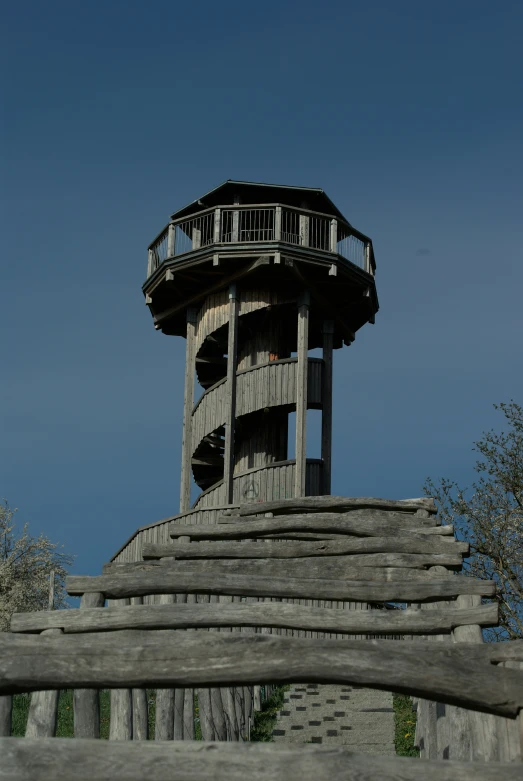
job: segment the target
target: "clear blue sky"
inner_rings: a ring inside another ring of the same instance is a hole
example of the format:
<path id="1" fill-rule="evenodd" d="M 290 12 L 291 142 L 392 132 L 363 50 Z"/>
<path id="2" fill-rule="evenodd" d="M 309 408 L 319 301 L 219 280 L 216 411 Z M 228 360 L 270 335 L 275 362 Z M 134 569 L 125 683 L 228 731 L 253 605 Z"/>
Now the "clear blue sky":
<path id="1" fill-rule="evenodd" d="M 403 0 L 189 3 L 94 0 L 89 3 L 21 0 L 3 7 L 2 119 L 2 409 L 0 489 L 35 534 L 42 531 L 77 555 L 74 571 L 94 575 L 136 528 L 174 513 L 178 510 L 184 341 L 155 332 L 141 292 L 146 266 L 146 247 L 173 211 L 229 178 L 322 187 L 356 227 L 374 238 L 381 309 L 374 324 L 362 328 L 352 346 L 336 353 L 333 493 L 403 498 L 420 495 L 425 476 L 450 476 L 467 483 L 473 463 L 472 442 L 499 419 L 491 404 L 522 397 L 522 243 L 523 105 L 522 94 L 523 4 L 520 0 L 439 2 Z"/>

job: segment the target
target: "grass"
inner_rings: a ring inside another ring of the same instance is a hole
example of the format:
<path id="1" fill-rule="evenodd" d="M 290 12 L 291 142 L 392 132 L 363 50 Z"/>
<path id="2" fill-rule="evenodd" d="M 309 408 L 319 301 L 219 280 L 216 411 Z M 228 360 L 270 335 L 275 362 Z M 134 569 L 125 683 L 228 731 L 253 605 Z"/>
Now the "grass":
<path id="1" fill-rule="evenodd" d="M 284 693 L 291 688 L 289 685 L 276 687 L 268 698 L 262 702 L 261 711 L 254 713 L 254 723 L 251 732 L 250 740 L 256 742 L 269 742 L 273 741 L 272 733 L 276 723 L 278 711 L 282 708 L 284 700 Z"/>
<path id="2" fill-rule="evenodd" d="M 419 751 L 415 748 L 414 744 L 416 724 L 416 715 L 412 708 L 412 699 L 404 695 L 393 694 L 393 705 L 395 717 L 395 743 L 396 755 L 414 757 L 419 757 Z"/>
<path id="3" fill-rule="evenodd" d="M 60 691 L 58 707 L 57 728 L 56 737 L 74 737 L 73 699 L 72 690 Z M 30 695 L 26 694 L 14 695 L 13 702 L 12 725 L 12 735 L 16 737 L 24 737 L 30 704 Z M 106 690 L 100 690 L 100 739 L 109 739 L 110 715 L 110 692 Z M 156 690 L 147 690 L 149 725 L 149 737 L 154 740 L 156 694 Z M 198 709 L 198 702 L 195 694 L 195 740 L 202 740 Z"/>

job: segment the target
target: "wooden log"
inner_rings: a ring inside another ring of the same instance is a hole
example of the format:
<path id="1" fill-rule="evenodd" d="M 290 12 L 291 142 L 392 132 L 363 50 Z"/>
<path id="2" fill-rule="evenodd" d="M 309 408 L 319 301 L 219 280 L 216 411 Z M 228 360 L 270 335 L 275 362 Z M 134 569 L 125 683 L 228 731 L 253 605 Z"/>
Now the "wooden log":
<path id="1" fill-rule="evenodd" d="M 307 540 L 342 540 L 347 538 L 347 535 L 343 534 L 324 532 L 285 532 L 275 534 L 257 535 L 257 539 Z M 453 536 L 455 529 L 451 526 L 437 526 L 417 529 L 415 534 L 432 535 L 446 539 Z M 406 536 L 409 533 L 406 529 L 396 533 Z M 387 533 L 382 536 L 393 536 Z"/>
<path id="2" fill-rule="evenodd" d="M 363 497 L 354 498 L 334 496 L 312 496 L 284 499 L 267 502 L 241 505 L 239 511 L 239 516 L 245 516 L 271 512 L 275 514 L 317 512 L 325 511 L 330 512 L 343 512 L 367 508 L 371 509 L 394 510 L 401 512 L 414 512 L 419 509 L 426 510 L 430 513 L 436 513 L 437 509 L 433 499 L 425 497 L 416 499 L 397 500 Z"/>
<path id="3" fill-rule="evenodd" d="M 294 497 L 305 497 L 306 483 L 306 424 L 308 400 L 307 396 L 308 390 L 308 348 L 309 326 L 310 295 L 308 291 L 303 291 L 298 304 L 297 345 L 296 407 L 295 463 L 294 488 Z"/>
<path id="4" fill-rule="evenodd" d="M 241 560 L 235 559 L 187 560 L 170 562 L 165 558 L 161 559 L 126 563 L 104 564 L 102 573 L 107 574 L 141 571 L 155 571 L 157 567 L 165 565 L 189 572 L 224 572 L 232 569 L 239 573 L 294 575 L 298 577 L 331 577 L 335 579 L 388 580 L 401 578 L 398 573 L 405 573 L 405 578 L 421 579 L 429 577 L 423 567 L 441 564 L 453 567 L 461 566 L 462 562 L 461 554 L 360 554 L 344 556 L 298 558 L 290 560 L 266 559 Z M 351 573 L 363 573 L 355 576 Z"/>
<path id="5" fill-rule="evenodd" d="M 344 642 L 241 633 L 169 632 L 141 632 L 97 633 L 55 638 L 26 635 L 0 635 L 0 657 L 4 661 L 0 676 L 0 695 L 27 691 L 69 688 L 171 687 L 238 686 L 265 683 L 310 682 L 351 684 L 403 693 L 514 718 L 523 706 L 523 675 L 520 671 L 499 667 L 499 661 L 523 661 L 523 641 L 480 645 L 407 642 L 401 643 L 348 640 Z"/>
<path id="6" fill-rule="evenodd" d="M 100 738 L 100 714 L 99 691 L 90 689 L 75 689 L 73 693 L 74 733 L 75 738 Z M 88 609 L 91 616 L 105 605 L 105 596 L 100 592 L 93 592 L 82 595 L 79 611 L 75 611 L 80 616 Z M 53 617 L 59 617 L 61 613 L 66 613 L 67 611 L 50 611 L 44 614 Z"/>
<path id="7" fill-rule="evenodd" d="M 130 741 L 132 738 L 132 695 L 131 688 L 113 688 L 110 693 L 110 717 L 109 740 L 119 740 Z M 130 601 L 127 597 L 113 601 L 109 600 L 107 605 L 111 605 L 124 607 L 130 605 Z"/>
<path id="8" fill-rule="evenodd" d="M 328 513 L 283 515 L 272 518 L 255 519 L 231 522 L 230 516 L 226 521 L 207 526 L 194 524 L 189 527 L 192 540 L 238 539 L 301 531 L 320 532 L 364 536 L 394 536 L 398 534 L 426 533 L 453 534 L 452 526 L 438 526 L 418 518 L 412 514 L 400 513 L 389 514 L 378 511 L 361 510 L 350 513 Z M 174 522 L 169 525 L 169 535 L 174 538 L 188 532 L 187 526 Z"/>
<path id="9" fill-rule="evenodd" d="M 498 621 L 498 605 L 494 604 L 458 609 L 434 609 L 428 615 L 417 610 L 380 611 L 376 612 L 338 610 L 278 603 L 235 603 L 221 604 L 169 604 L 134 606 L 124 608 L 112 607 L 105 609 L 56 611 L 44 620 L 45 613 L 23 614 L 26 631 L 35 632 L 52 626 L 61 629 L 66 633 L 76 633 L 130 629 L 176 629 L 222 627 L 259 627 L 266 626 L 330 632 L 376 634 L 386 633 L 399 634 L 424 634 L 449 632 L 456 627 L 466 625 L 495 626 Z"/>
<path id="10" fill-rule="evenodd" d="M 175 694 L 174 690 L 166 688 L 157 689 L 156 695 L 155 714 L 155 740 L 173 740 L 174 734 L 175 708 Z M 169 610 L 175 609 L 175 595 L 162 593 L 159 598 L 159 604 L 146 606 L 146 610 L 152 610 L 166 608 Z"/>
<path id="11" fill-rule="evenodd" d="M 469 743 L 470 759 L 489 762 L 499 759 L 499 751 L 496 718 L 492 715 L 463 710 L 454 714 L 453 721 L 462 721 L 462 726 L 455 731 L 456 741 L 461 732 L 467 732 Z M 479 648 L 483 647 L 483 636 L 479 625 L 466 626 L 458 627 L 453 633 L 453 639 L 455 643 L 477 644 Z M 457 604 L 462 608 L 478 607 L 481 603 L 481 597 L 463 594 L 457 597 Z M 467 750 L 465 745 L 457 743 L 452 743 L 456 753 L 461 753 Z"/>
<path id="12" fill-rule="evenodd" d="M 12 721 L 12 715 L 13 701 L 12 696 L 7 695 L 7 696 L 0 697 L 0 737 L 8 737 L 11 735 Z"/>
<path id="13" fill-rule="evenodd" d="M 468 556 L 469 543 L 437 539 L 423 535 L 413 534 L 408 536 L 382 537 L 367 537 L 363 538 L 349 537 L 343 540 L 313 542 L 267 541 L 262 545 L 256 541 L 247 541 L 239 545 L 234 541 L 202 542 L 186 547 L 175 542 L 165 544 L 143 543 L 143 559 L 171 556 L 178 558 L 291 558 L 337 556 L 358 553 L 409 553 L 413 554 L 460 553 Z"/>
<path id="14" fill-rule="evenodd" d="M 199 720 L 203 741 L 208 741 L 215 740 L 215 733 L 212 716 L 211 690 L 202 688 L 197 690 L 197 696 Z"/>
<path id="15" fill-rule="evenodd" d="M 147 740 L 149 736 L 149 728 L 148 697 L 146 689 L 132 689 L 132 740 Z M 136 606 L 143 606 L 143 597 L 135 597 L 131 599 L 131 607 L 126 609 L 132 609 Z M 144 609 L 150 609 L 151 606 L 146 605 Z M 110 608 L 113 610 L 119 608 Z"/>
<path id="16" fill-rule="evenodd" d="M 424 762 L 421 769 L 418 758 L 360 755 L 344 747 L 280 744 L 247 743 L 241 744 L 188 742 L 127 744 L 69 739 L 56 739 L 52 741 L 33 739 L 1 738 L 2 772 L 6 778 L 15 778 L 19 781 L 70 781 L 72 767 L 77 774 L 100 781 L 135 781 L 140 778 L 149 781 L 182 781 L 211 778 L 215 781 L 243 781 L 247 779 L 270 779 L 274 781 L 326 781 L 330 780 L 357 781 L 376 779 L 383 781 L 419 781 L 420 776 L 429 781 L 521 781 L 521 766 L 517 763 L 501 763 L 491 764 L 444 761 Z"/>
<path id="17" fill-rule="evenodd" d="M 225 393 L 225 431 L 223 463 L 224 467 L 224 479 L 226 495 L 226 501 L 230 503 L 233 501 L 234 446 L 234 437 L 236 413 L 237 358 L 238 348 L 238 322 L 240 303 L 236 285 L 232 284 L 229 288 L 229 308 L 227 378 Z"/>
<path id="18" fill-rule="evenodd" d="M 59 690 L 50 691 L 46 690 L 40 691 L 33 689 L 26 727 L 25 738 L 50 737 L 54 737 L 56 732 L 58 709 Z M 50 629 L 42 631 L 42 635 L 46 638 L 60 638 L 62 634 L 61 629 Z"/>
<path id="19" fill-rule="evenodd" d="M 185 573 L 163 568 L 153 572 L 124 573 L 119 575 L 87 576 L 69 576 L 65 584 L 69 594 L 76 595 L 91 591 L 101 591 L 114 598 L 162 593 L 223 594 L 242 596 L 308 599 L 335 599 L 351 601 L 378 602 L 393 601 L 422 602 L 454 597 L 461 593 L 491 596 L 495 594 L 495 583 L 491 581 L 447 578 L 443 580 L 418 582 L 412 581 L 375 582 L 287 578 L 271 578 L 258 575 L 238 575 L 234 574 L 216 575 Z"/>
<path id="20" fill-rule="evenodd" d="M 191 466 L 192 446 L 192 415 L 194 396 L 196 346 L 195 342 L 196 328 L 196 310 L 190 306 L 186 312 L 186 352 L 184 394 L 184 409 L 182 439 L 181 480 L 180 495 L 180 513 L 187 512 L 190 508 Z"/>

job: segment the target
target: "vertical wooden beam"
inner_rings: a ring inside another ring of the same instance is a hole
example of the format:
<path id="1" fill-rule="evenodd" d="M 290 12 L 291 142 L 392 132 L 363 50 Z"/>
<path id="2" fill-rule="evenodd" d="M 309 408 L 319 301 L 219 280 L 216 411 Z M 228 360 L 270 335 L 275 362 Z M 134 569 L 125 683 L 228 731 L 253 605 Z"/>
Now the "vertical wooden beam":
<path id="1" fill-rule="evenodd" d="M 337 218 L 332 218 L 330 225 L 330 252 L 337 254 Z"/>
<path id="2" fill-rule="evenodd" d="M 329 496 L 331 492 L 332 435 L 332 407 L 333 385 L 333 346 L 334 324 L 333 320 L 325 320 L 323 326 L 323 362 L 322 407 L 321 452 L 323 474 L 322 479 L 322 493 Z"/>
<path id="3" fill-rule="evenodd" d="M 274 240 L 280 242 L 281 240 L 282 216 L 282 206 L 276 206 L 275 209 Z"/>
<path id="4" fill-rule="evenodd" d="M 49 576 L 49 599 L 48 610 L 54 610 L 55 588 L 55 569 L 51 569 Z"/>
<path id="5" fill-rule="evenodd" d="M 12 715 L 13 699 L 11 695 L 7 695 L 5 696 L 0 696 L 0 737 L 11 737 L 12 721 Z"/>
<path id="6" fill-rule="evenodd" d="M 175 253 L 175 234 L 176 228 L 174 224 L 169 224 L 168 228 L 167 249 L 167 258 L 174 257 Z"/>
<path id="7" fill-rule="evenodd" d="M 132 740 L 148 740 L 149 721 L 148 716 L 148 700 L 146 688 L 134 688 L 132 691 Z M 143 605 L 143 596 L 131 597 L 131 605 Z"/>
<path id="8" fill-rule="evenodd" d="M 308 367 L 308 339 L 310 295 L 306 290 L 300 297 L 298 305 L 297 352 L 297 380 L 296 409 L 296 442 L 295 487 L 295 497 L 305 496 L 306 471 L 306 427 L 307 405 Z"/>
<path id="9" fill-rule="evenodd" d="M 164 740 L 173 740 L 174 734 L 175 710 L 175 689 L 159 688 L 156 692 L 155 727 L 155 740 L 159 741 Z M 175 596 L 172 594 L 162 594 L 159 598 L 159 604 L 175 604 Z"/>
<path id="10" fill-rule="evenodd" d="M 307 215 L 299 214 L 300 245 L 305 246 L 309 246 L 309 227 L 310 223 L 309 216 Z"/>
<path id="11" fill-rule="evenodd" d="M 231 504 L 233 500 L 234 445 L 234 432 L 236 408 L 236 378 L 239 304 L 239 297 L 236 285 L 231 285 L 229 289 L 229 321 L 228 344 L 227 375 L 227 384 L 225 401 L 226 411 L 224 454 L 224 481 L 226 489 L 226 503 Z"/>
<path id="12" fill-rule="evenodd" d="M 58 711 L 58 702 L 60 691 L 39 691 L 31 693 L 31 699 L 26 729 L 25 733 L 25 737 L 35 738 L 36 737 L 54 737 L 56 732 L 57 717 Z M 44 636 L 55 636 L 63 634 L 61 629 L 48 629 L 40 633 Z"/>
<path id="13" fill-rule="evenodd" d="M 100 738 L 100 714 L 99 691 L 94 689 L 75 689 L 73 693 L 74 733 L 75 738 Z M 80 609 L 93 608 L 103 608 L 105 601 L 105 597 L 103 593 L 99 592 L 91 592 L 83 595 L 80 604 Z"/>
<path id="14" fill-rule="evenodd" d="M 123 688 L 121 689 L 111 689 L 110 694 L 110 721 L 109 740 L 122 740 L 126 741 L 132 739 L 132 693 L 130 688 Z M 125 606 L 130 604 L 130 598 L 108 600 L 108 605 L 121 606 Z"/>
<path id="15" fill-rule="evenodd" d="M 214 214 L 214 243 L 221 243 L 221 209 L 216 207 Z"/>
<path id="16" fill-rule="evenodd" d="M 154 269 L 154 254 L 152 249 L 148 249 L 148 254 L 147 276 L 148 277 L 153 273 Z"/>
<path id="17" fill-rule="evenodd" d="M 181 480 L 180 495 L 180 513 L 190 510 L 192 443 L 192 415 L 194 399 L 195 366 L 196 352 L 195 347 L 196 325 L 196 309 L 188 307 L 187 312 L 186 350 L 183 427 L 182 440 Z"/>

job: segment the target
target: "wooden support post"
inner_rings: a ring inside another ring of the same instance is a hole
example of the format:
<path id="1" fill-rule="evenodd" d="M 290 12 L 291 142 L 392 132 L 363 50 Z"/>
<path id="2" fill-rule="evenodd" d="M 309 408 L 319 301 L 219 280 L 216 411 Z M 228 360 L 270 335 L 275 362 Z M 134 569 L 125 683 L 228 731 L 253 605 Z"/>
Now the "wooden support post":
<path id="1" fill-rule="evenodd" d="M 74 735 L 77 738 L 94 738 L 98 739 L 100 736 L 100 714 L 99 691 L 94 689 L 75 689 L 73 693 Z M 88 592 L 82 596 L 80 604 L 80 609 L 94 608 L 103 608 L 105 601 L 105 597 L 103 593 L 99 592 Z"/>
<path id="2" fill-rule="evenodd" d="M 295 451 L 296 455 L 295 474 L 295 497 L 305 496 L 306 472 L 306 429 L 308 374 L 308 337 L 310 296 L 308 292 L 304 292 L 299 299 L 298 306 L 297 353 L 297 370 L 296 421 L 296 446 Z"/>
<path id="3" fill-rule="evenodd" d="M 13 699 L 11 695 L 6 695 L 4 696 L 0 696 L 0 737 L 11 737 L 12 719 L 12 713 Z"/>
<path id="4" fill-rule="evenodd" d="M 182 441 L 181 479 L 180 496 L 180 513 L 187 512 L 191 505 L 191 470 L 192 448 L 192 416 L 194 397 L 196 346 L 195 340 L 196 334 L 196 312 L 195 308 L 188 308 L 187 313 L 186 351 L 183 424 Z"/>
<path id="5" fill-rule="evenodd" d="M 152 274 L 155 269 L 154 268 L 154 254 L 152 249 L 149 249 L 148 252 L 147 276 L 148 277 Z"/>
<path id="6" fill-rule="evenodd" d="M 235 243 L 239 241 L 239 210 L 233 211 L 232 223 L 232 227 L 231 242 Z"/>
<path id="7" fill-rule="evenodd" d="M 373 271 L 371 261 L 371 247 L 370 242 L 365 242 L 365 270 L 368 274 L 373 275 Z"/>
<path id="8" fill-rule="evenodd" d="M 333 218 L 330 225 L 330 252 L 337 254 L 337 219 Z"/>
<path id="9" fill-rule="evenodd" d="M 229 504 L 233 502 L 234 443 L 234 433 L 236 409 L 236 376 L 238 331 L 239 297 L 236 285 L 231 285 L 229 289 L 229 321 L 228 344 L 227 373 L 227 386 L 225 403 L 226 414 L 224 452 L 224 479 L 226 495 L 225 501 Z"/>
<path id="10" fill-rule="evenodd" d="M 274 237 L 274 241 L 281 241 L 282 216 L 282 206 L 276 206 L 275 209 Z"/>
<path id="11" fill-rule="evenodd" d="M 132 739 L 132 690 L 129 688 L 111 689 L 110 696 L 110 721 L 109 740 L 123 740 L 127 741 Z M 108 600 L 108 605 L 123 606 L 130 604 L 130 598 L 125 598 L 114 600 Z"/>
<path id="12" fill-rule="evenodd" d="M 40 737 L 55 737 L 58 711 L 58 701 L 60 692 L 56 690 L 51 691 L 36 691 L 31 694 L 31 700 L 25 734 L 25 737 L 31 738 Z M 40 634 L 47 636 L 55 636 L 63 634 L 61 629 L 49 629 L 44 631 Z"/>
<path id="13" fill-rule="evenodd" d="M 175 712 L 175 689 L 157 689 L 156 696 L 155 725 L 155 740 L 173 740 L 174 736 Z M 161 594 L 159 600 L 159 604 L 174 604 L 176 600 L 175 595 L 171 594 Z"/>
<path id="14" fill-rule="evenodd" d="M 167 247 L 167 258 L 171 258 L 175 256 L 175 236 L 176 228 L 174 224 L 169 224 L 168 228 Z"/>
<path id="15" fill-rule="evenodd" d="M 147 690 L 144 688 L 132 689 L 132 740 L 148 740 L 148 703 Z M 143 605 L 143 597 L 131 597 L 131 605 Z"/>
<path id="16" fill-rule="evenodd" d="M 54 610 L 55 586 L 55 569 L 51 569 L 49 576 L 49 603 L 48 610 Z"/>
<path id="17" fill-rule="evenodd" d="M 192 231 L 192 250 L 200 249 L 201 245 L 201 220 L 197 220 L 193 226 Z"/>
<path id="18" fill-rule="evenodd" d="M 221 209 L 216 207 L 214 214 L 214 243 L 221 243 Z"/>
<path id="19" fill-rule="evenodd" d="M 322 487 L 322 495 L 330 495 L 331 491 L 332 436 L 332 408 L 333 386 L 333 346 L 334 324 L 333 320 L 325 320 L 323 326 L 323 367 L 322 398 L 322 420 L 321 443 L 321 456 L 323 464 Z"/>
<path id="20" fill-rule="evenodd" d="M 309 217 L 310 216 L 301 214 L 299 216 L 300 246 L 309 246 L 309 228 L 310 224 Z"/>

